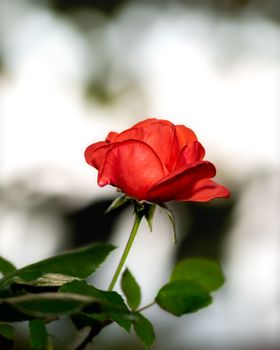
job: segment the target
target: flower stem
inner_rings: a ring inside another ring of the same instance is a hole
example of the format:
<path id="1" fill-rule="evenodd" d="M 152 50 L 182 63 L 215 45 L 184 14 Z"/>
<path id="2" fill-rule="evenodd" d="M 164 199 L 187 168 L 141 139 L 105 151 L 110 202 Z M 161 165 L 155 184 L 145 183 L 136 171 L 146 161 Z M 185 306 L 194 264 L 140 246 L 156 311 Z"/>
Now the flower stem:
<path id="1" fill-rule="evenodd" d="M 47 350 L 53 350 L 53 346 L 52 341 L 50 336 L 48 337 Z"/>
<path id="2" fill-rule="evenodd" d="M 118 278 L 121 271 L 128 255 L 136 235 L 143 215 L 142 213 L 136 212 L 135 215 L 135 219 L 130 235 L 123 253 L 114 275 L 109 286 L 108 291 L 112 291 Z"/>

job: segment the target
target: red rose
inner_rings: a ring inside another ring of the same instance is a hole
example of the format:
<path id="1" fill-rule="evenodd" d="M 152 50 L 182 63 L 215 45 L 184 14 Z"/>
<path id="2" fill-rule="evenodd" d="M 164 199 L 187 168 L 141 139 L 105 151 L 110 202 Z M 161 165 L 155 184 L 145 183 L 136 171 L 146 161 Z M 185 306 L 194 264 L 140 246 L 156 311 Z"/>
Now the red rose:
<path id="1" fill-rule="evenodd" d="M 98 170 L 98 184 L 102 187 L 109 184 L 118 188 L 124 193 L 139 200 L 145 200 L 150 202 L 161 203 L 172 200 L 181 201 L 192 201 L 205 202 L 218 197 L 227 197 L 231 194 L 228 189 L 211 180 L 216 174 L 215 166 L 210 162 L 203 160 L 205 153 L 204 149 L 198 141 L 196 136 L 192 130 L 182 125 L 174 125 L 167 120 L 147 119 L 120 133 L 110 132 L 105 141 L 98 142 L 91 145 L 85 150 L 85 158 L 87 162 Z"/>

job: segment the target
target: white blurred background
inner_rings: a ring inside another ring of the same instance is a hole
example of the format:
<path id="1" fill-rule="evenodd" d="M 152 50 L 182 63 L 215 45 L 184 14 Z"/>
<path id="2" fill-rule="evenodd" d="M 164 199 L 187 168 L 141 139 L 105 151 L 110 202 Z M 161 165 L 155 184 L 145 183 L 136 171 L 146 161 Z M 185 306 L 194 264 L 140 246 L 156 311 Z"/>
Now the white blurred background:
<path id="1" fill-rule="evenodd" d="M 103 139 L 110 130 L 120 131 L 149 116 L 167 119 L 176 124 L 184 124 L 193 129 L 206 149 L 206 158 L 216 164 L 218 171 L 217 179 L 232 190 L 234 201 L 231 223 L 222 241 L 222 252 L 220 256 L 227 278 L 226 286 L 218 293 L 212 306 L 196 314 L 176 319 L 155 308 L 147 313 L 155 323 L 158 336 L 154 349 L 222 350 L 227 349 L 279 349 L 280 345 L 280 235 L 279 212 L 280 207 L 279 158 L 279 135 L 280 7 L 278 1 L 200 1 L 107 1 L 62 1 L 0 0 L 1 171 L 0 176 L 0 255 L 21 266 L 49 256 L 71 245 L 67 227 L 63 215 L 85 207 L 96 201 L 112 199 L 115 194 L 114 188 L 97 188 L 95 170 L 85 163 L 83 153 L 86 145 Z M 128 263 L 143 288 L 143 304 L 150 302 L 156 291 L 166 280 L 175 258 L 171 229 L 165 217 L 158 213 L 152 235 L 144 223 Z M 122 247 L 130 229 L 132 216 L 130 211 L 125 211 L 118 218 L 111 241 Z M 100 349 L 118 349 L 109 343 L 106 334 L 112 332 L 122 345 L 130 340 L 121 330 L 107 329 L 98 341 Z M 116 260 L 120 251 L 115 253 L 95 279 L 101 288 L 106 288 L 113 272 L 110 264 Z M 94 216 L 92 229 L 94 241 Z"/>

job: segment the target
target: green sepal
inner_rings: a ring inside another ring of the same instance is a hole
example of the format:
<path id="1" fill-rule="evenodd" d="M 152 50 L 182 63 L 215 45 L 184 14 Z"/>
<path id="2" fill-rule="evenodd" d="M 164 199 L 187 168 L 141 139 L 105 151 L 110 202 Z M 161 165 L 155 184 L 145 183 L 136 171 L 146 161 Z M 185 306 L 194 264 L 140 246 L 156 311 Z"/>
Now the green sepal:
<path id="1" fill-rule="evenodd" d="M 149 204 L 149 205 L 146 211 L 145 212 L 145 217 L 147 221 L 150 231 L 152 232 L 153 222 L 154 215 L 156 208 L 156 204 Z"/>
<path id="2" fill-rule="evenodd" d="M 170 221 L 172 226 L 173 234 L 174 244 L 178 243 L 177 242 L 176 224 L 176 221 L 173 212 L 164 204 L 160 204 L 160 206 L 163 210 L 164 212 L 167 216 Z"/>
<path id="3" fill-rule="evenodd" d="M 113 210 L 118 208 L 127 203 L 130 199 L 130 198 L 125 195 L 122 195 L 118 197 L 111 203 L 111 205 L 107 208 L 106 213 L 108 213 Z"/>

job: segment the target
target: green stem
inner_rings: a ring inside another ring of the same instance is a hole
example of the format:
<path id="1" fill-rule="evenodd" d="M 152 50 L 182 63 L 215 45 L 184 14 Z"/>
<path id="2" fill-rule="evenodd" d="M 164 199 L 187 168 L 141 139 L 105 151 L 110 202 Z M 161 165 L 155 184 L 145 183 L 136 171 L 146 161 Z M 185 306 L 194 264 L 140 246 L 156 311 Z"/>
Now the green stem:
<path id="1" fill-rule="evenodd" d="M 111 291 L 112 291 L 118 278 L 121 271 L 128 255 L 136 235 L 142 218 L 144 216 L 140 213 L 135 212 L 135 220 L 128 240 L 122 256 L 114 275 L 109 286 L 108 290 Z"/>
<path id="2" fill-rule="evenodd" d="M 52 341 L 50 336 L 48 337 L 47 350 L 53 350 L 53 346 Z"/>
<path id="3" fill-rule="evenodd" d="M 142 311 L 147 309 L 156 304 L 156 302 L 154 301 L 142 307 L 135 311 L 139 312 L 143 312 Z"/>

